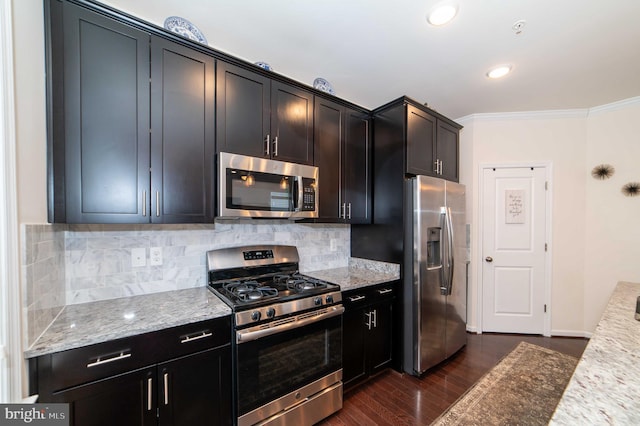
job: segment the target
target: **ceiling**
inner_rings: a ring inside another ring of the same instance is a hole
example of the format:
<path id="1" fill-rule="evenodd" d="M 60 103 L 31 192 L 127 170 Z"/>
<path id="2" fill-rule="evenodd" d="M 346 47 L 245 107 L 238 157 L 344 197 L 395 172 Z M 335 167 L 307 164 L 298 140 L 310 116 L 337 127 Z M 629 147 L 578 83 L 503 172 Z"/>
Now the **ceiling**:
<path id="1" fill-rule="evenodd" d="M 276 72 L 311 86 L 316 76 L 328 80 L 339 97 L 372 109 L 405 94 L 454 119 L 476 113 L 489 113 L 590 108 L 640 95 L 640 0 L 634 0 L 344 0 L 101 0 L 107 4 L 160 26 L 168 16 L 182 16 L 200 29 L 211 47 L 251 62 L 262 61 L 269 63 Z M 456 19 L 443 27 L 432 27 L 425 20 L 426 13 L 439 3 L 456 3 L 459 9 Z M 513 64 L 513 72 L 501 80 L 490 80 L 485 75 L 490 67 L 505 63 Z M 516 34 L 511 26 L 518 20 L 526 20 L 522 33 Z"/>

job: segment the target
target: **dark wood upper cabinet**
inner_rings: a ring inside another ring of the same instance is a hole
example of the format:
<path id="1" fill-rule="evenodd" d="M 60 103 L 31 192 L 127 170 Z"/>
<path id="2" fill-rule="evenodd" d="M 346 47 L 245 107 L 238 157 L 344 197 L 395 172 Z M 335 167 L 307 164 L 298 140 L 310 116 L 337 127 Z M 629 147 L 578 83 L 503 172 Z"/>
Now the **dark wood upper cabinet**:
<path id="1" fill-rule="evenodd" d="M 319 197 L 319 220 L 332 220 L 347 221 L 351 223 L 371 223 L 371 187 L 369 115 L 321 97 L 315 97 L 315 123 L 314 127 L 315 165 L 320 168 Z"/>
<path id="2" fill-rule="evenodd" d="M 270 80 L 262 75 L 250 71 L 218 60 L 216 82 L 217 80 L 216 108 L 217 120 L 216 127 L 218 152 L 228 152 L 258 157 L 266 157 L 270 124 Z"/>
<path id="3" fill-rule="evenodd" d="M 313 164 L 313 93 L 276 80 L 270 79 L 256 72 L 227 63 L 218 60 L 216 105 L 217 115 L 217 151 L 234 153 L 263 158 L 268 158 L 304 164 Z"/>
<path id="4" fill-rule="evenodd" d="M 47 26 L 49 95 L 49 218 L 51 222 L 84 223 L 180 223 L 213 221 L 215 193 L 214 182 L 215 134 L 215 61 L 213 57 L 154 35 L 69 2 L 50 1 L 46 3 L 48 14 Z"/>
<path id="5" fill-rule="evenodd" d="M 406 139 L 406 169 L 408 173 L 419 175 L 434 175 L 436 170 L 436 123 L 437 119 L 424 111 L 412 105 L 408 105 L 406 115 L 407 123 L 406 130 L 407 134 Z"/>
<path id="6" fill-rule="evenodd" d="M 436 150 L 438 159 L 440 160 L 440 175 L 445 179 L 457 182 L 459 181 L 459 128 L 456 127 L 442 120 L 438 120 L 437 125 Z"/>
<path id="7" fill-rule="evenodd" d="M 150 217 L 152 222 L 169 223 L 212 222 L 214 215 L 215 190 L 214 186 L 215 130 L 214 98 L 215 92 L 215 59 L 210 56 L 152 35 L 151 44 L 151 186 L 150 198 L 151 204 Z"/>
<path id="8" fill-rule="evenodd" d="M 52 2 L 50 7 L 55 8 L 51 15 L 56 20 L 50 23 L 50 42 L 55 49 L 50 56 L 61 55 L 65 61 L 56 61 L 49 78 L 65 90 L 51 100 L 49 150 L 50 159 L 49 168 L 50 182 L 53 182 L 56 211 L 50 211 L 50 220 L 58 222 L 80 223 L 95 222 L 140 223 L 149 221 L 143 214 L 146 209 L 142 194 L 150 186 L 149 131 L 150 101 L 149 86 L 149 35 L 143 32 L 69 3 Z"/>
<path id="9" fill-rule="evenodd" d="M 375 156 L 381 156 L 380 165 L 390 165 L 392 161 L 396 171 L 402 170 L 409 175 L 422 175 L 438 177 L 457 182 L 459 178 L 459 132 L 462 126 L 421 104 L 405 96 L 395 100 L 374 110 L 373 115 L 375 126 Z M 375 180 L 375 184 L 385 186 L 385 182 L 380 181 L 379 177 L 385 176 L 383 180 L 396 180 L 397 176 L 392 178 L 385 173 L 379 173 Z M 379 167 L 376 159 L 376 172 Z M 402 161 L 403 165 L 398 162 Z"/>
<path id="10" fill-rule="evenodd" d="M 426 108 L 408 102 L 406 106 L 406 172 L 415 175 L 424 175 L 438 177 L 457 182 L 459 178 L 458 172 L 459 162 L 459 131 L 461 126 L 435 115 Z"/>

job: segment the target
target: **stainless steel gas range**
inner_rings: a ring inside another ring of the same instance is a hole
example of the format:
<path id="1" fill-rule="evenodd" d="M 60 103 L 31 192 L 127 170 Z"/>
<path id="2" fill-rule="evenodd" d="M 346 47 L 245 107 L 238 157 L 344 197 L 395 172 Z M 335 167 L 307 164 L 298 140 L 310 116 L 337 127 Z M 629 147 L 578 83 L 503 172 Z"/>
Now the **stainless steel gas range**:
<path id="1" fill-rule="evenodd" d="M 298 270 L 299 258 L 296 247 L 280 245 L 261 245 L 207 251 L 208 287 L 233 309 L 234 337 L 232 341 L 234 376 L 233 384 L 235 415 L 239 426 L 258 424 L 281 425 L 311 425 L 342 408 L 342 314 L 344 310 L 339 286 L 300 274 Z"/>

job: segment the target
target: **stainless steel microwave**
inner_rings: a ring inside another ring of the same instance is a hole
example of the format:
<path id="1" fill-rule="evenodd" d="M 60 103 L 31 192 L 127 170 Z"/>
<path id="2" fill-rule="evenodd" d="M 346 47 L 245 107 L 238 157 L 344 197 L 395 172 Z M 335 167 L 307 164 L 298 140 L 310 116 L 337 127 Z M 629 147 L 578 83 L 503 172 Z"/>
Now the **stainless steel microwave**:
<path id="1" fill-rule="evenodd" d="M 219 184 L 218 191 L 219 197 L 218 210 L 218 217 L 237 218 L 244 217 L 300 219 L 318 217 L 318 179 L 319 171 L 317 167 L 222 152 L 219 156 Z"/>

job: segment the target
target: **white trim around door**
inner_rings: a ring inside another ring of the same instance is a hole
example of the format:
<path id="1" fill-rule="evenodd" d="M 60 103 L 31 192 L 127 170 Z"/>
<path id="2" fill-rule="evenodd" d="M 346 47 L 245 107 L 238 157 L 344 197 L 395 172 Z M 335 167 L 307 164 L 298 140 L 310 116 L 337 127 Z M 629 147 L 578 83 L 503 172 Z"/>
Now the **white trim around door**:
<path id="1" fill-rule="evenodd" d="M 0 396 L 0 402 L 21 402 L 23 395 L 23 362 L 21 339 L 21 290 L 19 268 L 19 249 L 17 203 L 16 164 L 16 143 L 14 82 L 12 0 L 0 0 L 0 76 L 0 198 L 1 202 L 0 223 Z"/>
<path id="2" fill-rule="evenodd" d="M 552 213 L 552 166 L 552 162 L 519 162 L 517 163 L 500 163 L 480 164 L 478 170 L 478 223 L 476 233 L 476 241 L 474 245 L 476 254 L 475 259 L 477 289 L 476 294 L 476 316 L 477 332 L 482 334 L 483 328 L 483 264 L 484 260 L 483 245 L 483 233 L 482 226 L 484 222 L 484 212 L 483 189 L 485 184 L 484 179 L 484 173 L 485 169 L 518 168 L 543 168 L 545 172 L 546 189 L 545 194 L 545 239 L 546 243 L 544 279 L 544 302 L 546 309 L 543 321 L 543 336 L 551 336 L 551 321 L 552 305 L 551 300 L 552 278 Z"/>

